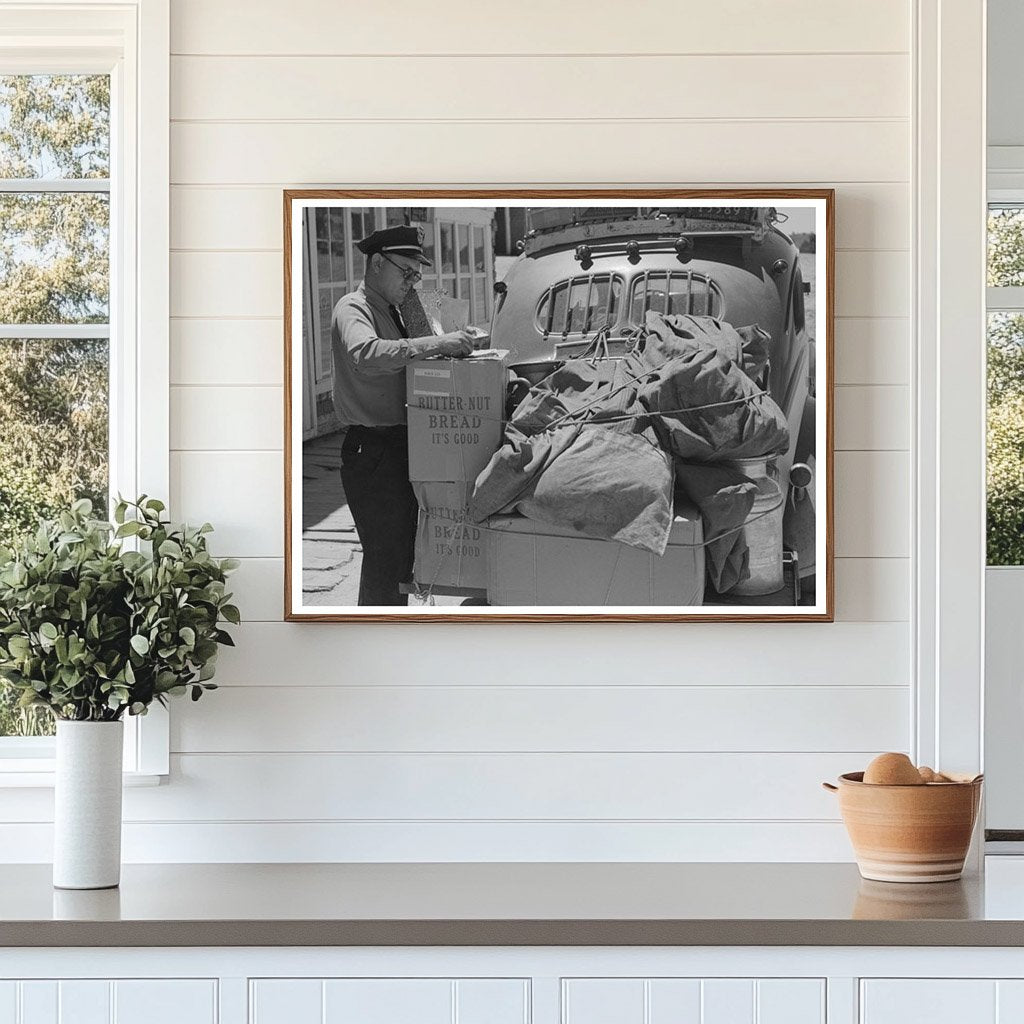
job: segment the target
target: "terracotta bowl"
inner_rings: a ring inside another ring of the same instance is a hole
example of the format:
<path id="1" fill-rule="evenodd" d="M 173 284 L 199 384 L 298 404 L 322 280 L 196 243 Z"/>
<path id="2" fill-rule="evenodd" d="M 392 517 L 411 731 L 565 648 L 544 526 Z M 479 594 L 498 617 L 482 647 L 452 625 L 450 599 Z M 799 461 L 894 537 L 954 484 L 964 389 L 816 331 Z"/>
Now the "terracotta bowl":
<path id="1" fill-rule="evenodd" d="M 841 814 L 852 843 L 860 873 L 864 878 L 878 881 L 923 883 L 955 880 L 961 875 L 980 806 L 982 776 L 963 776 L 963 781 L 914 785 L 876 785 L 863 783 L 863 772 L 841 774 L 838 787 L 825 783 L 825 788 L 838 793 Z"/>

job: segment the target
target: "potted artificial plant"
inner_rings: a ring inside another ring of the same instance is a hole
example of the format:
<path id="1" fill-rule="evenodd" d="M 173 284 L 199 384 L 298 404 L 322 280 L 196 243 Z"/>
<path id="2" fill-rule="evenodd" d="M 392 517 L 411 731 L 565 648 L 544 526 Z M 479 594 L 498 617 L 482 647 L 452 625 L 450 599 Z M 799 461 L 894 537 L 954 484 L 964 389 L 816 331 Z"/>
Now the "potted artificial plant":
<path id="1" fill-rule="evenodd" d="M 47 706 L 56 718 L 57 758 L 55 805 L 54 885 L 60 888 L 104 888 L 118 885 L 120 866 L 123 715 L 145 714 L 154 700 L 166 706 L 168 696 L 189 693 L 194 701 L 210 688 L 219 644 L 234 645 L 220 622 L 239 622 L 239 613 L 225 590 L 226 576 L 239 562 L 211 557 L 205 543 L 212 526 L 173 526 L 163 518 L 164 503 L 144 496 L 133 502 L 118 501 L 113 524 L 93 519 L 90 501 L 78 501 L 53 521 L 44 521 L 11 550 L 0 548 L 0 678 L 21 691 L 22 706 Z M 138 537 L 140 550 L 125 550 L 125 539 Z"/>

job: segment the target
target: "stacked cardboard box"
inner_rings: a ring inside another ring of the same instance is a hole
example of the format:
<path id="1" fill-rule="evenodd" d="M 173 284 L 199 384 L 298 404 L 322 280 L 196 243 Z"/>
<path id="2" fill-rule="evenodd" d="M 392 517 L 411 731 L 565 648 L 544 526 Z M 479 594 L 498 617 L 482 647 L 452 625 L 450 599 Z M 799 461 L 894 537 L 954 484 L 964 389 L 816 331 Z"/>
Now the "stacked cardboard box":
<path id="1" fill-rule="evenodd" d="M 518 515 L 490 517 L 485 532 L 488 551 L 488 602 L 495 606 L 690 606 L 703 604 L 705 575 L 702 519 L 698 510 L 677 501 L 667 549 L 662 557 L 616 542 L 582 535 L 568 528 L 557 527 Z"/>
<path id="2" fill-rule="evenodd" d="M 502 442 L 508 352 L 487 349 L 464 359 L 434 359 L 410 364 L 407 373 L 410 478 L 421 509 L 416 542 L 415 580 L 422 588 L 443 587 L 483 590 L 487 585 L 487 553 L 482 530 L 463 521 L 475 480 Z"/>

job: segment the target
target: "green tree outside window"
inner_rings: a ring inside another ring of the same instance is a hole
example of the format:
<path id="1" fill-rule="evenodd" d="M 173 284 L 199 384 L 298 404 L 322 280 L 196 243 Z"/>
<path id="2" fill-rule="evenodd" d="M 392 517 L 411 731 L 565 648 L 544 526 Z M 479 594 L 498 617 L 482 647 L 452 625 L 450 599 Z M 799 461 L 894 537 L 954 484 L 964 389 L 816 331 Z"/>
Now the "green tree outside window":
<path id="1" fill-rule="evenodd" d="M 989 565 L 1024 565 L 1024 311 L 991 311 L 988 318 L 987 414 L 987 561 Z M 990 209 L 988 221 L 988 256 L 987 283 L 990 288 L 1024 288 L 1024 209 L 1015 206 Z"/>
<path id="2" fill-rule="evenodd" d="M 0 192 L 0 324 L 8 326 L 0 342 L 0 544 L 5 544 L 78 498 L 88 498 L 101 517 L 107 510 L 109 448 L 108 435 L 109 354 L 106 325 L 109 319 L 109 189 L 102 181 L 110 176 L 110 80 L 106 75 L 0 75 L 0 179 L 17 180 L 16 190 Z M 40 735 L 52 732 L 50 717 L 16 709 L 16 698 L 0 683 L 0 736 Z M 61 337 L 69 324 L 77 328 L 67 333 L 89 334 L 88 325 L 98 325 L 94 337 Z M 45 183 L 63 182 L 60 191 L 47 190 Z M 32 327 L 19 337 L 17 326 Z"/>

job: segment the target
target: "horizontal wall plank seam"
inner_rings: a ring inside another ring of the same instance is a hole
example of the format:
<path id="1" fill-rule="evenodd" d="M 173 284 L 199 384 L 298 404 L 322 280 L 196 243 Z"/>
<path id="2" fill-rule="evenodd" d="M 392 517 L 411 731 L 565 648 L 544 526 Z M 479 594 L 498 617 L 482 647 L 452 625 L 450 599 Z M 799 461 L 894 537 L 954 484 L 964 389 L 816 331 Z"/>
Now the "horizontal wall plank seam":
<path id="1" fill-rule="evenodd" d="M 892 116 L 836 116 L 827 118 L 807 116 L 779 117 L 737 117 L 727 116 L 705 117 L 581 117 L 533 117 L 484 118 L 480 117 L 362 118 L 349 117 L 325 118 L 170 118 L 170 125 L 223 125 L 312 126 L 361 125 L 511 125 L 545 125 L 554 124 L 577 125 L 682 125 L 729 124 L 733 125 L 882 124 L 909 125 L 909 118 Z"/>
<path id="2" fill-rule="evenodd" d="M 383 689 L 445 689 L 478 691 L 482 694 L 508 690 L 512 691 L 538 689 L 543 690 L 619 690 L 630 693 L 646 690 L 702 691 L 745 690 L 757 693 L 789 692 L 802 694 L 819 690 L 839 690 L 845 692 L 875 690 L 910 689 L 910 684 L 859 683 L 855 684 L 822 683 L 818 684 L 777 684 L 755 685 L 747 683 L 671 683 L 644 683 L 636 684 L 591 682 L 578 684 L 560 683 L 520 683 L 495 685 L 472 683 L 442 683 L 428 684 L 418 683 L 299 683 L 288 687 L 289 695 L 300 689 L 334 690 L 338 689 L 375 691 Z M 226 683 L 217 688 L 221 690 L 250 690 L 262 692 L 269 688 L 260 684 L 246 683 Z"/>
<path id="3" fill-rule="evenodd" d="M 440 756 L 448 757 L 479 756 L 584 756 L 588 757 L 653 756 L 676 757 L 680 755 L 749 755 L 768 756 L 796 754 L 830 756 L 836 751 L 813 749 L 760 750 L 740 748 L 716 748 L 713 752 L 703 748 L 682 747 L 675 749 L 618 749 L 614 748 L 532 749 L 527 750 L 514 748 L 500 750 L 364 749 L 350 751 L 312 748 L 299 751 L 278 751 L 255 749 L 221 750 L 204 750 L 200 751 L 171 749 L 172 756 L 225 758 L 257 756 L 271 758 L 293 756 L 297 753 L 307 756 L 354 757 L 387 756 L 403 757 Z M 868 750 L 844 752 L 864 758 L 874 757 L 879 751 L 873 748 Z"/>
<path id="4" fill-rule="evenodd" d="M 895 561 L 910 561 L 910 556 L 855 555 L 844 555 L 836 554 L 835 559 L 840 562 L 849 562 L 886 560 Z M 244 555 L 239 557 L 244 563 L 273 562 L 283 563 L 283 556 L 261 555 Z M 989 571 L 1000 570 L 1024 572 L 1024 566 L 988 566 Z M 905 387 L 908 385 L 892 385 L 898 387 Z M 193 385 L 173 385 L 176 387 Z M 270 385 L 279 388 L 282 385 Z M 209 385 L 217 387 L 222 385 Z"/>
<path id="5" fill-rule="evenodd" d="M 230 322 L 239 321 L 261 321 L 283 323 L 283 315 L 208 314 L 197 315 L 173 314 L 169 318 L 171 322 L 181 321 L 186 322 L 226 321 Z M 909 317 L 888 315 L 878 316 L 850 315 L 841 315 L 837 314 L 834 318 L 836 322 L 892 323 L 892 324 L 909 322 Z"/>
<path id="6" fill-rule="evenodd" d="M 262 756 L 277 759 L 322 757 L 330 760 L 383 758 L 420 759 L 428 757 L 442 757 L 456 759 L 514 757 L 521 760 L 551 757 L 592 759 L 661 757 L 672 759 L 716 758 L 722 755 L 758 756 L 788 759 L 795 757 L 804 758 L 814 756 L 841 757 L 857 757 L 876 754 L 878 750 L 749 750 L 739 749 L 717 750 L 603 750 L 583 749 L 561 750 L 532 750 L 507 749 L 503 750 L 382 750 L 218 751 L 172 751 L 172 755 L 180 760 L 213 759 L 227 760 L 255 756 Z"/>
<path id="7" fill-rule="evenodd" d="M 179 51 L 171 50 L 169 56 L 196 59 L 258 60 L 271 58 L 288 60 L 305 58 L 344 59 L 349 58 L 366 60 L 393 59 L 423 60 L 428 59 L 466 60 L 525 59 L 561 61 L 567 59 L 606 59 L 689 58 L 716 60 L 721 58 L 740 57 L 769 58 L 814 57 L 876 57 L 911 56 L 908 50 L 839 50 L 833 51 L 811 50 L 727 51 L 601 52 L 587 51 L 553 52 L 448 53 L 431 51 L 420 53 L 398 52 L 394 53 L 340 52 L 315 51 L 311 52 L 265 52 L 225 53 Z"/>
<path id="8" fill-rule="evenodd" d="M 834 558 L 837 563 L 845 561 L 891 561 L 910 562 L 912 556 L 906 555 L 890 555 L 880 554 L 858 555 L 848 555 L 836 554 Z M 245 561 L 283 561 L 283 555 L 250 555 L 227 552 L 218 556 L 223 558 L 232 557 Z M 202 450 L 195 453 L 203 455 L 218 454 L 220 450 Z M 282 619 L 273 619 L 271 620 L 250 620 L 248 621 L 278 622 Z M 248 450 L 243 450 L 243 454 L 259 454 Z M 876 620 L 863 620 L 869 624 Z M 276 451 L 270 454 L 278 454 Z M 866 454 L 873 454 L 873 451 Z"/>
<path id="9" fill-rule="evenodd" d="M 579 824 L 726 824 L 776 824 L 781 825 L 804 824 L 827 824 L 840 823 L 838 816 L 834 818 L 808 818 L 744 817 L 722 818 L 697 817 L 689 818 L 672 817 L 656 818 L 608 817 L 576 818 L 570 817 L 534 818 L 530 817 L 516 818 L 390 818 L 282 818 L 266 819 L 254 818 L 187 818 L 173 819 L 125 818 L 124 827 L 136 825 L 157 825 L 175 827 L 190 825 L 221 825 L 227 827 L 243 825 L 321 825 L 350 824 L 354 825 L 411 824 L 470 825 L 487 824 Z M 37 819 L 24 821 L 0 821 L 0 826 L 49 824 L 52 820 Z"/>
<path id="10" fill-rule="evenodd" d="M 172 190 L 223 191 L 236 190 L 240 191 L 296 188 L 295 183 L 276 182 L 254 183 L 224 181 L 220 182 L 188 182 L 172 183 Z M 684 185 L 677 182 L 665 182 L 635 181 L 631 182 L 615 181 L 612 185 L 624 188 L 667 188 L 706 189 L 719 187 L 718 183 L 698 182 L 689 182 Z M 884 187 L 910 184 L 909 181 L 856 179 L 849 184 Z M 498 189 L 547 188 L 549 184 L 533 182 L 528 185 L 504 182 L 491 184 L 483 187 Z M 375 189 L 392 187 L 394 183 L 383 184 L 379 183 L 345 184 L 345 188 L 370 188 Z M 587 183 L 579 183 L 566 187 L 581 188 L 610 184 L 591 181 Z M 808 184 L 823 188 L 831 186 L 832 182 L 816 179 Z M 763 187 L 786 188 L 792 183 L 774 183 L 769 186 L 762 182 Z M 320 183 L 302 186 L 312 188 L 342 187 Z M 432 183 L 429 187 L 436 188 L 449 187 L 444 184 Z M 729 185 L 722 187 L 735 188 L 740 186 Z"/>
<path id="11" fill-rule="evenodd" d="M 249 247 L 229 248 L 171 247 L 168 251 L 172 254 L 222 254 L 226 255 L 237 254 L 270 254 L 283 255 L 283 249 L 279 247 Z M 908 247 L 857 247 L 835 246 L 835 253 L 901 254 L 905 254 L 913 251 Z"/>
<path id="12" fill-rule="evenodd" d="M 801 684 L 791 684 L 781 687 L 771 684 L 687 684 L 665 683 L 624 684 L 604 683 L 527 683 L 505 684 L 429 682 L 407 683 L 381 682 L 370 684 L 339 681 L 335 683 L 298 683 L 287 686 L 289 694 L 306 689 L 342 690 L 361 689 L 376 690 L 407 689 L 426 690 L 459 689 L 477 690 L 484 693 L 505 689 L 544 690 L 555 688 L 566 690 L 614 689 L 637 690 L 743 689 L 758 692 L 782 689 L 795 692 L 825 690 L 849 691 L 862 689 L 895 690 L 909 690 L 908 683 L 847 684 L 826 682 Z M 244 689 L 264 691 L 271 688 L 264 684 L 240 682 L 218 683 L 218 690 Z M 275 622 L 280 620 L 243 620 L 243 623 Z M 862 624 L 873 625 L 872 621 L 868 620 Z"/>
<path id="13" fill-rule="evenodd" d="M 270 448 L 188 448 L 172 446 L 169 450 L 173 454 L 222 455 L 280 455 L 284 452 L 284 447 Z M 886 453 L 899 454 L 907 454 L 912 450 L 908 447 L 895 448 L 885 447 L 864 448 L 856 447 L 842 447 L 837 445 L 834 449 L 835 452 L 870 455 Z M 243 388 L 250 385 L 242 385 Z"/>
<path id="14" fill-rule="evenodd" d="M 531 178 L 501 182 L 490 180 L 456 181 L 429 181 L 420 179 L 367 182 L 347 181 L 343 179 L 303 181 L 295 180 L 285 184 L 276 181 L 243 183 L 226 180 L 211 182 L 194 182 L 172 179 L 171 188 L 199 188 L 216 189 L 239 188 L 268 189 L 384 189 L 409 190 L 491 189 L 495 190 L 540 189 L 547 190 L 561 188 L 577 190 L 594 189 L 627 189 L 640 188 L 663 189 L 694 189 L 813 188 L 840 186 L 877 185 L 906 185 L 910 182 L 905 178 L 884 179 L 833 178 L 823 187 L 820 177 L 811 179 L 790 179 L 784 182 L 756 181 L 727 183 L 694 181 L 666 181 L 609 179 L 582 181 L 578 178 L 539 181 Z"/>

